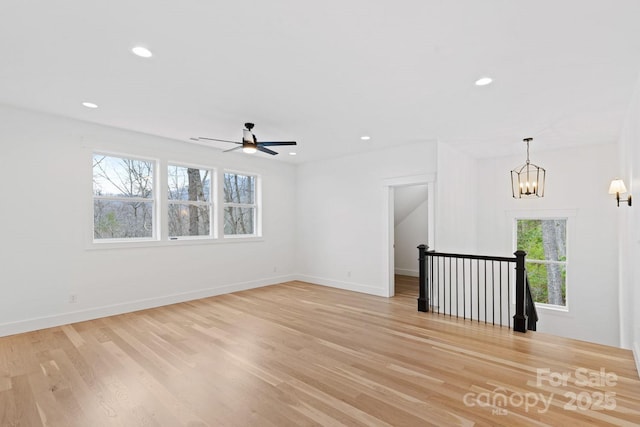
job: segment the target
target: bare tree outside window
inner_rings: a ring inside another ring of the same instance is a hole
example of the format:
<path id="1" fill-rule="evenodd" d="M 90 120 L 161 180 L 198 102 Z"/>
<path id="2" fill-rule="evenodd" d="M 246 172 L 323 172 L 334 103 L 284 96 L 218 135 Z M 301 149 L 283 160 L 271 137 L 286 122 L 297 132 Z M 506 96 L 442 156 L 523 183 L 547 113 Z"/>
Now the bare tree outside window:
<path id="1" fill-rule="evenodd" d="M 517 219 L 517 250 L 523 250 L 527 253 L 526 266 L 533 298 L 535 302 L 560 306 L 566 306 L 566 272 L 567 266 L 566 243 L 566 219 Z"/>
<path id="2" fill-rule="evenodd" d="M 150 238 L 153 234 L 154 206 L 153 184 L 154 162 L 146 160 L 123 158 L 94 154 L 93 161 L 94 236 L 95 240 L 106 239 Z"/>
<path id="3" fill-rule="evenodd" d="M 255 175 L 228 172 L 218 175 L 211 169 L 169 164 L 162 170 L 156 170 L 157 161 L 133 157 L 94 153 L 92 158 L 93 180 L 93 242 L 122 242 L 128 240 L 157 240 L 159 236 L 173 240 L 185 238 L 217 239 L 217 218 L 214 201 L 222 202 L 224 235 L 228 237 L 253 237 L 259 235 L 259 177 Z M 159 181 L 166 182 L 166 200 L 157 200 Z M 222 180 L 220 192 L 214 191 L 220 178 Z M 159 221 L 158 214 L 159 210 L 163 216 L 163 221 Z"/>
<path id="4" fill-rule="evenodd" d="M 232 173 L 225 173 L 223 186 L 224 188 L 224 231 L 225 235 L 252 235 L 256 234 L 256 199 L 255 195 L 256 187 L 256 176 L 244 175 Z"/>
<path id="5" fill-rule="evenodd" d="M 212 200 L 211 195 L 211 171 L 201 169 L 170 165 L 168 169 L 168 224 L 170 237 L 189 236 L 211 236 L 211 231 Z"/>

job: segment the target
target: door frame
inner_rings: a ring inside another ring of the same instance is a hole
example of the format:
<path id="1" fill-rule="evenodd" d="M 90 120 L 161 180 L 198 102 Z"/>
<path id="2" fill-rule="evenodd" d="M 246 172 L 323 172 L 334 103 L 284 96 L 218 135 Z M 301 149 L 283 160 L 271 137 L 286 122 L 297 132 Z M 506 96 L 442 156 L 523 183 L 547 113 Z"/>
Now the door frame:
<path id="1" fill-rule="evenodd" d="M 428 241 L 424 243 L 433 249 L 435 240 L 435 192 L 436 174 L 422 174 L 420 175 L 414 175 L 390 178 L 383 180 L 384 192 L 384 219 L 387 226 L 384 235 L 384 259 L 387 260 L 383 268 L 383 283 L 387 282 L 387 297 L 392 297 L 395 293 L 395 266 L 394 243 L 395 234 L 394 213 L 394 191 L 396 187 L 415 185 L 427 185 L 427 214 Z M 417 261 L 417 249 L 416 251 L 416 263 Z"/>

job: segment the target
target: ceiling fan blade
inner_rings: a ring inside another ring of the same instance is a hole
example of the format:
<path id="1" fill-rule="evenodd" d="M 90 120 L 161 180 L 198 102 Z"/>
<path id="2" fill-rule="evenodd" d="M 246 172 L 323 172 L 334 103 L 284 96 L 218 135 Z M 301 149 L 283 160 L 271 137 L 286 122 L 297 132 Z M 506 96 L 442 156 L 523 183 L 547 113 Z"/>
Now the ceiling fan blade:
<path id="1" fill-rule="evenodd" d="M 243 148 L 242 145 L 229 149 L 222 151 L 224 152 L 228 152 L 238 150 L 238 149 L 242 149 Z"/>
<path id="2" fill-rule="evenodd" d="M 258 142 L 258 145 L 267 146 L 281 146 L 292 145 L 296 145 L 298 144 L 294 141 L 274 141 L 270 142 Z"/>
<path id="3" fill-rule="evenodd" d="M 211 138 L 205 137 L 198 137 L 196 138 L 190 138 L 193 140 L 207 140 L 214 141 L 231 143 L 238 144 L 242 144 L 241 142 L 233 141 L 228 140 Z"/>
<path id="4" fill-rule="evenodd" d="M 272 150 L 268 149 L 264 147 L 259 144 L 257 147 L 257 151 L 258 149 L 259 151 L 273 155 L 277 155 L 278 153 Z"/>

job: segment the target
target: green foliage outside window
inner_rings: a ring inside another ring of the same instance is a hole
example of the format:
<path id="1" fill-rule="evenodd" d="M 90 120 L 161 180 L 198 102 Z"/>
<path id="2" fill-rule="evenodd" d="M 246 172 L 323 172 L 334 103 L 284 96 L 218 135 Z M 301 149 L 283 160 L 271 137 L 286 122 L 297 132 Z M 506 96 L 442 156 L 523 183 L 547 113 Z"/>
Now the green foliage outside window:
<path id="1" fill-rule="evenodd" d="M 566 306 L 566 219 L 551 219 L 547 220 L 533 219 L 518 219 L 517 224 L 517 249 L 527 252 L 526 267 L 533 298 L 535 302 L 562 306 Z"/>

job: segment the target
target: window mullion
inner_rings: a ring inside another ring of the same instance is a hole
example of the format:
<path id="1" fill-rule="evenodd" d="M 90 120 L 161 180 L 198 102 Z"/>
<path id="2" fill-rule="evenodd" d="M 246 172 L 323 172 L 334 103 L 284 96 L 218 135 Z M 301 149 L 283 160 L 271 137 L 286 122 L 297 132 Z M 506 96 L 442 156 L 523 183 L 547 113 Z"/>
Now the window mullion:
<path id="1" fill-rule="evenodd" d="M 158 185 L 159 189 L 158 194 L 158 214 L 159 220 L 156 222 L 159 226 L 158 239 L 165 242 L 169 237 L 169 224 L 168 211 L 169 213 L 168 205 L 168 163 L 165 159 L 160 161 L 158 175 Z"/>

